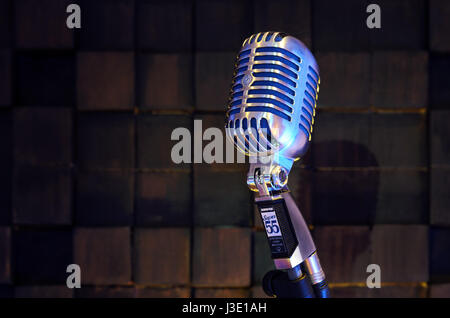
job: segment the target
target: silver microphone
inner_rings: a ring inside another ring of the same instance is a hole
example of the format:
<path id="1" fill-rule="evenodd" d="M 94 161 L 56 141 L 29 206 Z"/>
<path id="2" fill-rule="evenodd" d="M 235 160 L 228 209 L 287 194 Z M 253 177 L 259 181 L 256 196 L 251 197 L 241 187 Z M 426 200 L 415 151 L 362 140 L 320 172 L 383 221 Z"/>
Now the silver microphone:
<path id="1" fill-rule="evenodd" d="M 238 150 L 253 158 L 247 177 L 247 183 L 250 189 L 256 192 L 255 201 L 258 206 L 266 232 L 275 266 L 278 270 L 287 270 L 289 276 L 293 281 L 303 276 L 302 268 L 308 273 L 313 286 L 326 286 L 325 277 L 317 255 L 315 246 L 308 228 L 287 187 L 288 176 L 294 162 L 305 154 L 311 141 L 320 81 L 318 65 L 313 55 L 301 41 L 291 36 L 277 32 L 256 33 L 245 40 L 237 57 L 226 118 L 226 128 L 227 136 L 235 145 Z"/>

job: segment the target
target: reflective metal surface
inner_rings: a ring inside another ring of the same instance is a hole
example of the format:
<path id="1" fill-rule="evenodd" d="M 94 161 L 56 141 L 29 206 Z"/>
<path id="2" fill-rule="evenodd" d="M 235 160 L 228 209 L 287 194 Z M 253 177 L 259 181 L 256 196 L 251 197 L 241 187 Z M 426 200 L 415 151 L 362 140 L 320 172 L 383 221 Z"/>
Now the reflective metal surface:
<path id="1" fill-rule="evenodd" d="M 316 251 L 315 253 L 308 258 L 307 258 L 304 263 L 307 271 L 311 280 L 312 284 L 315 284 L 321 282 L 325 279 L 325 275 L 323 271 Z"/>
<path id="2" fill-rule="evenodd" d="M 226 120 L 227 134 L 239 150 L 251 156 L 258 155 L 270 155 L 276 153 L 287 162 L 281 165 L 290 170 L 293 160 L 298 158 L 305 153 L 311 138 L 312 127 L 314 122 L 316 103 L 320 80 L 318 66 L 313 56 L 306 46 L 296 38 L 276 32 L 266 32 L 253 35 L 244 41 L 236 62 L 234 78 L 232 85 Z"/>
<path id="3" fill-rule="evenodd" d="M 275 264 L 278 269 L 282 269 L 291 268 L 301 263 L 314 253 L 316 250 L 316 248 L 308 227 L 300 211 L 289 192 L 286 192 L 281 194 L 286 204 L 290 219 L 294 228 L 298 243 L 298 254 L 295 256 L 295 252 L 288 261 L 284 261 L 283 264 L 288 264 L 289 262 L 290 267 L 278 267 L 275 259 Z M 282 266 L 280 261 L 280 266 Z"/>
<path id="4" fill-rule="evenodd" d="M 285 202 L 289 220 L 293 226 L 298 245 L 288 258 L 274 258 L 276 269 L 287 269 L 294 277 L 299 265 L 309 258 L 307 266 L 315 281 L 323 275 L 318 258 L 314 257 L 316 249 L 309 230 L 287 187 L 288 176 L 294 161 L 304 155 L 310 143 L 316 108 L 320 81 L 318 64 L 312 54 L 299 39 L 277 32 L 263 32 L 251 36 L 245 40 L 237 57 L 227 113 L 226 124 L 227 135 L 239 150 L 249 156 L 257 156 L 256 160 L 252 161 L 247 177 L 247 183 L 250 189 L 256 192 L 255 201 L 268 201 L 283 198 Z"/>

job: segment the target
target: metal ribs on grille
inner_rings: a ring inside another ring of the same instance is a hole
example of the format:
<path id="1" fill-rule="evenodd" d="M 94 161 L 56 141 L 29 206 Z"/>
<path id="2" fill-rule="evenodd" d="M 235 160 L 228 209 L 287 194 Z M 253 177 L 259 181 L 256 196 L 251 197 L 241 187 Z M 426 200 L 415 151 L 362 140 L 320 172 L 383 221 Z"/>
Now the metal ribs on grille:
<path id="1" fill-rule="evenodd" d="M 240 108 L 245 104 L 245 112 L 269 112 L 275 115 L 290 121 L 292 117 L 295 92 L 294 90 L 297 86 L 298 74 L 300 67 L 301 59 L 296 55 L 282 48 L 274 47 L 260 47 L 255 49 L 254 57 L 250 57 L 251 49 L 242 51 L 238 56 L 229 106 L 229 115 L 240 112 Z M 244 88 L 241 82 L 244 76 L 246 71 L 250 71 L 254 81 L 245 93 Z M 262 40 L 258 34 L 253 38 Z M 269 33 L 266 38 L 270 36 Z"/>
<path id="2" fill-rule="evenodd" d="M 300 118 L 299 128 L 303 131 L 308 138 L 308 140 L 311 140 L 312 127 L 314 123 L 315 111 L 318 95 L 320 80 L 319 76 L 315 70 L 310 66 L 308 66 L 308 71 L 307 75 L 306 88 L 304 92 L 304 97 L 302 101 L 302 114 Z"/>
<path id="3" fill-rule="evenodd" d="M 232 120 L 226 123 L 227 131 L 233 139 L 235 145 L 245 152 L 256 153 L 269 151 L 278 147 L 277 141 L 273 140 L 267 119 L 263 118 L 259 120 L 253 117 L 248 120 L 247 118 Z M 258 133 L 260 131 L 263 133 Z"/>

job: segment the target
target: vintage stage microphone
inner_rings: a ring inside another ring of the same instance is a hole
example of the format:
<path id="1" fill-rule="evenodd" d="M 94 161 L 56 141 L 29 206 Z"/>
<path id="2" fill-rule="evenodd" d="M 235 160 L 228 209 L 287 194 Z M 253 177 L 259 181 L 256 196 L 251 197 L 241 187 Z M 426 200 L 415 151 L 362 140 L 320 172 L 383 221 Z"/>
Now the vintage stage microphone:
<path id="1" fill-rule="evenodd" d="M 227 136 L 235 145 L 237 149 L 250 157 L 250 167 L 247 177 L 247 184 L 251 190 L 256 192 L 255 198 L 266 232 L 271 252 L 277 271 L 268 272 L 264 279 L 264 290 L 270 295 L 280 297 L 328 297 L 329 291 L 310 232 L 287 187 L 287 178 L 294 162 L 304 155 L 310 143 L 320 82 L 318 66 L 312 54 L 302 42 L 291 36 L 276 32 L 265 32 L 252 35 L 244 41 L 237 58 L 227 113 L 226 126 Z"/>

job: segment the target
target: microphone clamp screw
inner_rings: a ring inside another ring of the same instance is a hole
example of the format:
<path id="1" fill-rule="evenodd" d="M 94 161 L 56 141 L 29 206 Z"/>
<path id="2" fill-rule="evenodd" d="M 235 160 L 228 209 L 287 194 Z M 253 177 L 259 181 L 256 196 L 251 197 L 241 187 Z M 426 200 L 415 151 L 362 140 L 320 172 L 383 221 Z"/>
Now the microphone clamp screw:
<path id="1" fill-rule="evenodd" d="M 280 166 L 275 166 L 272 170 L 271 174 L 272 178 L 272 184 L 274 188 L 278 190 L 283 188 L 287 183 L 288 179 L 288 175 L 287 170 Z"/>

